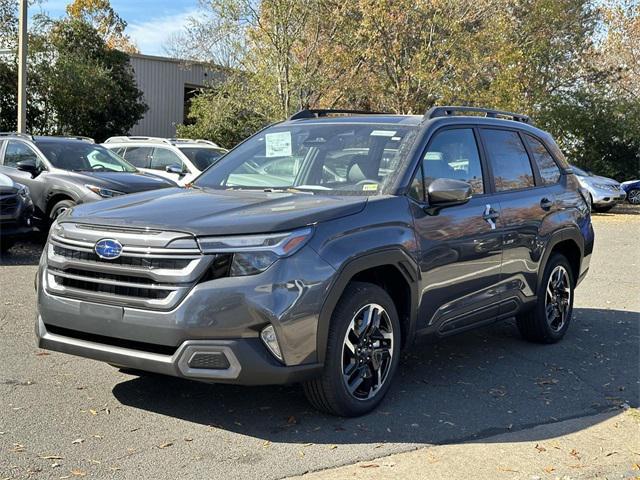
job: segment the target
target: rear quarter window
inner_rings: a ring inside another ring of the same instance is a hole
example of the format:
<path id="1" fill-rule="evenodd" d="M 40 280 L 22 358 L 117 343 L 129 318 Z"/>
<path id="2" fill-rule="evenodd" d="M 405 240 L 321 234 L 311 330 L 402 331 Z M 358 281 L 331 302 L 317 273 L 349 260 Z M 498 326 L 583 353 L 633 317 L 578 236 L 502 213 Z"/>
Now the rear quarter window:
<path id="1" fill-rule="evenodd" d="M 560 170 L 554 159 L 547 149 L 544 144 L 537 139 L 527 134 L 526 133 L 525 137 L 533 156 L 544 184 L 549 185 L 557 183 L 561 175 Z"/>

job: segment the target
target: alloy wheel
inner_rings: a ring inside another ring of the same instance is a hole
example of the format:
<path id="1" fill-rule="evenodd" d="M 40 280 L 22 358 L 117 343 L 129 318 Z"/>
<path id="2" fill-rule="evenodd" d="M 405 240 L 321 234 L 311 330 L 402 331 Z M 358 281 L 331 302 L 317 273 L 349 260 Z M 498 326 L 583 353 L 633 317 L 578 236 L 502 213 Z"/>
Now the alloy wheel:
<path id="1" fill-rule="evenodd" d="M 557 265 L 553 270 L 549 278 L 546 290 L 545 301 L 545 308 L 547 321 L 549 326 L 553 331 L 557 332 L 561 330 L 567 322 L 571 303 L 571 286 L 569 274 L 563 265 Z"/>
<path id="2" fill-rule="evenodd" d="M 351 321 L 343 340 L 342 359 L 342 371 L 344 383 L 349 393 L 358 400 L 367 400 L 374 397 L 380 390 L 387 379 L 392 364 L 394 335 L 393 326 L 388 314 L 383 307 L 377 304 L 367 304 L 356 313 Z"/>
<path id="3" fill-rule="evenodd" d="M 628 194 L 628 201 L 632 204 L 636 205 L 640 204 L 640 189 L 632 189 Z"/>

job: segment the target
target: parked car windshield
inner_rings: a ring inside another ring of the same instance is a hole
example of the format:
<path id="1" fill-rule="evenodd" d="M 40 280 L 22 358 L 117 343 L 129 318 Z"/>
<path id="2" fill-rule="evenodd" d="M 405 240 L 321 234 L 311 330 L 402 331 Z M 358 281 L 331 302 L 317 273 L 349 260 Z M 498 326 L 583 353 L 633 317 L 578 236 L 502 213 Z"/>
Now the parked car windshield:
<path id="1" fill-rule="evenodd" d="M 89 171 L 128 172 L 136 172 L 137 169 L 119 156 L 102 146 L 82 141 L 62 141 L 58 140 L 54 141 L 48 141 L 44 140 L 35 142 L 37 146 L 54 167 L 65 170 L 76 171 Z"/>
<path id="2" fill-rule="evenodd" d="M 271 127 L 255 135 L 224 156 L 215 167 L 208 170 L 194 182 L 195 186 L 219 189 L 293 189 L 317 192 L 332 192 L 340 194 L 375 195 L 383 193 L 398 173 L 416 136 L 416 128 L 391 124 L 307 122 L 296 125 L 282 125 Z"/>
<path id="3" fill-rule="evenodd" d="M 181 152 L 185 154 L 198 170 L 203 171 L 216 162 L 225 154 L 225 150 L 215 148 L 197 147 L 178 147 Z"/>

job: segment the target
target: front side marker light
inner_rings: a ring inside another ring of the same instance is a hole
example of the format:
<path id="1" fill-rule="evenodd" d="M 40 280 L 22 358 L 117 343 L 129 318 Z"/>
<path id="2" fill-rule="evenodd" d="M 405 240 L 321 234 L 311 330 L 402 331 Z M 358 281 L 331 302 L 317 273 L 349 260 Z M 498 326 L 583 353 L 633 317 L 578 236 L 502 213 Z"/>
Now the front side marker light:
<path id="1" fill-rule="evenodd" d="M 269 325 L 261 331 L 260 336 L 265 345 L 268 349 L 279 361 L 283 362 L 283 360 L 281 352 L 273 325 Z"/>

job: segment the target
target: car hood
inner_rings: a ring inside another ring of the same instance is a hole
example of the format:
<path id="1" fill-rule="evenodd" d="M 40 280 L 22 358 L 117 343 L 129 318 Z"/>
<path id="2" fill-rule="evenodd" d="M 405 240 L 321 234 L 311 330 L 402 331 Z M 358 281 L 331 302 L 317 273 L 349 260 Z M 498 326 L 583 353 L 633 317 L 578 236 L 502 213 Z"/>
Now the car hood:
<path id="1" fill-rule="evenodd" d="M 195 189 L 175 189 L 147 192 L 79 205 L 72 210 L 63 220 L 95 225 L 126 227 L 143 227 L 153 229 L 186 232 L 197 236 L 260 233 L 284 231 L 361 212 L 367 201 L 367 196 L 341 196 L 313 195 L 297 193 L 282 193 L 255 191 Z"/>
<path id="2" fill-rule="evenodd" d="M 606 177 L 594 175 L 590 177 L 586 177 L 587 182 L 591 184 L 602 184 L 613 185 L 617 186 L 620 184 L 616 180 Z"/>
<path id="3" fill-rule="evenodd" d="M 143 172 L 65 172 L 64 175 L 67 180 L 71 176 L 75 177 L 76 181 L 97 186 L 103 188 L 110 189 L 126 193 L 144 192 L 145 191 L 177 186 L 175 182 L 160 176 Z"/>

